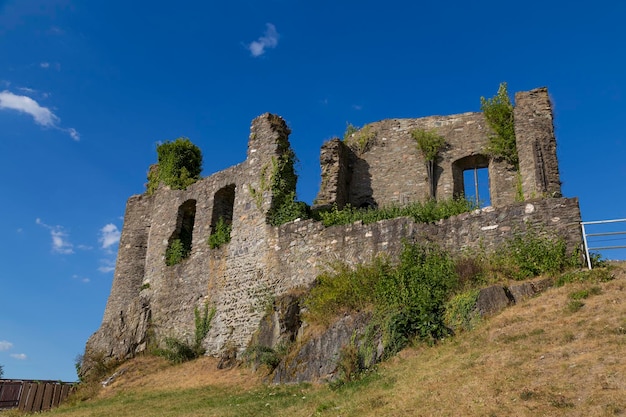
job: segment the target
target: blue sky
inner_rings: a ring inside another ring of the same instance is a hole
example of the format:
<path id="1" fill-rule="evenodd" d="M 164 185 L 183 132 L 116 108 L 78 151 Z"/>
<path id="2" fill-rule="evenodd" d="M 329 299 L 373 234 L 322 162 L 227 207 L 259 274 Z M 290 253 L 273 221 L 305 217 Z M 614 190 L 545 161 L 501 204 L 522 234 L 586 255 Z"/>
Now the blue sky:
<path id="1" fill-rule="evenodd" d="M 624 54 L 626 3 L 615 1 L 436 2 L 347 0 L 206 1 L 0 0 L 0 230 L 0 362 L 8 378 L 75 380 L 74 359 L 84 348 L 85 341 L 99 326 L 110 287 L 126 198 L 143 191 L 148 166 L 156 160 L 156 142 L 187 136 L 203 150 L 205 176 L 244 160 L 251 119 L 267 111 L 283 116 L 292 129 L 291 141 L 299 158 L 299 198 L 311 203 L 319 186 L 319 149 L 323 141 L 342 134 L 348 122 L 359 125 L 387 118 L 414 117 L 479 110 L 481 96 L 493 97 L 502 81 L 508 82 L 510 92 L 547 86 L 552 97 L 564 195 L 579 198 L 584 220 L 626 218 L 626 58 Z M 607 252 L 605 256 L 626 258 L 624 252 Z"/>

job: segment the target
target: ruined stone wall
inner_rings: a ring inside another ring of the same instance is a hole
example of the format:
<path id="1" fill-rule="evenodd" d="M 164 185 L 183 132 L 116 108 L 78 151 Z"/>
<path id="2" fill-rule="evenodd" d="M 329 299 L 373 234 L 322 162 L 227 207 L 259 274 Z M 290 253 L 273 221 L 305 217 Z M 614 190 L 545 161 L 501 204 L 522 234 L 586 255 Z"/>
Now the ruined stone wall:
<path id="1" fill-rule="evenodd" d="M 489 208 L 459 215 L 430 224 L 416 223 L 411 219 L 405 217 L 381 221 L 371 224 L 356 223 L 345 226 L 324 227 L 321 223 L 310 220 L 286 224 L 276 229 L 270 241 L 274 259 L 272 273 L 283 277 L 275 292 L 281 294 L 293 288 L 310 286 L 317 275 L 334 261 L 339 261 L 354 265 L 370 261 L 376 256 L 383 253 L 394 259 L 400 254 L 405 240 L 409 242 L 428 242 L 436 244 L 453 254 L 459 254 L 467 250 L 483 250 L 491 252 L 518 233 L 522 233 L 529 228 L 549 235 L 562 237 L 568 244 L 570 252 L 574 250 L 581 244 L 580 213 L 577 199 L 541 199 L 530 202 L 518 203 L 501 208 Z"/>
<path id="2" fill-rule="evenodd" d="M 131 336 L 145 341 L 148 319 L 155 341 L 161 341 L 168 336 L 190 341 L 194 333 L 194 308 L 202 308 L 205 302 L 217 309 L 209 339 L 209 350 L 214 353 L 229 343 L 239 345 L 255 331 L 263 310 L 255 307 L 261 294 L 265 294 L 276 278 L 266 274 L 265 254 L 268 249 L 266 239 L 267 231 L 266 214 L 271 206 L 272 192 L 269 186 L 273 161 L 289 148 L 288 137 L 289 131 L 283 119 L 266 113 L 252 122 L 247 161 L 196 182 L 185 190 L 172 190 L 162 185 L 153 196 L 135 196 L 129 199 L 120 245 L 114 283 L 101 327 L 88 341 L 86 352 L 97 353 L 123 358 L 145 348 L 145 342 L 133 347 L 132 351 L 127 348 L 130 338 L 110 336 L 129 333 L 127 311 L 132 305 L 132 311 L 144 311 L 142 325 L 136 324 Z M 195 206 L 191 251 L 189 256 L 179 264 L 166 266 L 165 255 L 168 245 L 180 226 L 180 207 L 187 205 Z M 213 250 L 207 245 L 214 221 L 213 210 L 226 211 L 223 198 L 215 202 L 227 190 L 234 190 L 231 243 Z"/>
<path id="3" fill-rule="evenodd" d="M 526 92 L 518 92 L 515 96 L 516 105 L 514 109 L 515 131 L 524 198 L 534 198 L 547 196 L 552 197 L 561 195 L 561 184 L 559 174 L 553 123 L 552 109 L 547 89 L 541 88 Z"/>
<path id="4" fill-rule="evenodd" d="M 514 114 L 516 139 L 519 158 L 519 171 L 502 160 L 488 156 L 486 150 L 489 138 L 493 133 L 482 113 L 469 113 L 447 116 L 436 116 L 414 119 L 391 119 L 368 124 L 345 140 L 345 148 L 353 148 L 352 157 L 345 157 L 346 152 L 338 143 L 328 143 L 322 149 L 322 185 L 316 202 L 329 206 L 336 202 L 340 207 L 348 203 L 355 207 L 405 204 L 415 201 L 426 201 L 429 197 L 429 184 L 425 161 L 411 135 L 411 131 L 418 129 L 433 131 L 444 138 L 446 143 L 436 162 L 436 197 L 441 200 L 464 194 L 463 170 L 475 168 L 488 168 L 491 205 L 501 207 L 519 200 L 520 191 L 525 199 L 546 196 L 560 196 L 560 182 L 551 108 L 547 89 L 541 88 L 526 92 L 517 93 Z M 365 146 L 361 141 L 365 133 L 370 138 Z M 349 172 L 340 171 L 342 166 L 347 166 Z"/>
<path id="5" fill-rule="evenodd" d="M 317 200 L 319 204 L 350 204 L 358 206 L 369 201 L 378 205 L 401 204 L 424 199 L 429 193 L 425 164 L 410 134 L 414 128 L 435 129 L 448 142 L 439 159 L 437 197 L 448 198 L 463 189 L 462 171 L 473 166 L 488 166 L 493 207 L 430 224 L 417 224 L 408 218 L 387 220 L 368 225 L 358 223 L 327 228 L 314 220 L 297 221 L 278 227 L 268 226 L 266 216 L 272 205 L 271 177 L 278 158 L 289 150 L 289 129 L 280 117 L 266 113 L 252 121 L 246 161 L 201 180 L 184 190 L 172 190 L 162 185 L 152 196 L 133 196 L 128 201 L 113 284 L 101 327 L 87 342 L 86 357 L 126 358 L 145 348 L 149 328 L 156 343 L 173 336 L 190 342 L 194 334 L 194 310 L 208 304 L 216 309 L 211 330 L 203 342 L 209 354 L 217 354 L 231 348 L 241 351 L 247 346 L 260 323 L 269 300 L 299 288 L 310 287 L 322 267 L 336 260 L 354 264 L 367 261 L 384 252 L 393 258 L 400 253 L 403 240 L 435 242 L 453 253 L 468 248 L 492 249 L 530 225 L 564 237 L 572 250 L 581 242 L 578 202 L 574 199 L 541 199 L 515 204 L 517 171 L 482 154 L 490 132 L 481 113 L 466 113 L 447 117 L 438 116 L 419 119 L 392 119 L 371 124 L 372 142 L 361 152 L 351 149 L 348 143 L 337 140 L 325 144 L 322 150 L 322 186 Z M 548 191 L 554 189 L 559 179 L 556 163 L 551 123 L 547 125 L 544 93 L 517 96 L 520 103 L 516 115 L 520 122 L 518 144 L 526 153 L 525 142 L 532 141 L 541 143 Z M 190 256 L 177 265 L 167 266 L 164 258 L 168 245 L 186 227 L 192 226 L 192 235 Z M 220 215 L 232 224 L 231 241 L 213 250 L 207 241 Z M 525 194 L 536 182 L 536 175 L 526 174 L 528 168 L 521 163 Z"/>
<path id="6" fill-rule="evenodd" d="M 333 204 L 332 196 L 346 194 L 345 202 L 357 207 L 372 205 L 382 206 L 428 200 L 429 196 L 429 186 L 425 160 L 410 133 L 416 129 L 431 130 L 444 137 L 446 144 L 439 154 L 436 164 L 436 196 L 440 199 L 447 199 L 464 193 L 463 170 L 475 167 L 488 168 L 490 181 L 490 193 L 492 206 L 504 206 L 515 201 L 515 186 L 516 170 L 505 163 L 488 157 L 484 152 L 491 132 L 482 113 L 465 113 L 451 116 L 437 116 L 414 119 L 393 119 L 372 123 L 364 127 L 373 136 L 364 152 L 355 152 L 352 158 L 343 157 L 339 152 L 346 153 L 338 144 L 323 149 L 322 174 L 322 186 L 316 202 L 323 204 Z M 348 159 L 349 173 L 341 172 L 338 163 Z M 358 132 L 346 140 L 346 147 L 351 146 L 360 133 Z M 336 203 L 341 207 L 343 202 L 340 198 Z M 332 189 L 339 184 L 339 192 Z M 345 182 L 346 191 L 341 188 Z"/>

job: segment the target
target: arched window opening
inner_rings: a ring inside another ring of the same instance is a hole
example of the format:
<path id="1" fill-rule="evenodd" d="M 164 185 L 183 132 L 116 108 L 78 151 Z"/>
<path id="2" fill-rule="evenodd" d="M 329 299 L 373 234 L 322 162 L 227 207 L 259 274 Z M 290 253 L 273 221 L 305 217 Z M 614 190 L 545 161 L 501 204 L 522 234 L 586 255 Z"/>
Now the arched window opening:
<path id="1" fill-rule="evenodd" d="M 211 223 L 211 234 L 209 238 L 209 244 L 212 249 L 230 241 L 230 234 L 232 226 L 236 185 L 231 184 L 222 188 L 215 193 L 213 203 L 213 207 Z"/>
<path id="2" fill-rule="evenodd" d="M 178 208 L 176 228 L 169 239 L 165 259 L 167 265 L 175 265 L 188 257 L 191 253 L 196 209 L 196 200 L 187 200 Z"/>
<path id="3" fill-rule="evenodd" d="M 453 163 L 454 196 L 463 196 L 469 200 L 475 202 L 480 208 L 492 205 L 491 204 L 489 170 L 489 158 L 484 155 L 471 155 L 458 160 Z"/>

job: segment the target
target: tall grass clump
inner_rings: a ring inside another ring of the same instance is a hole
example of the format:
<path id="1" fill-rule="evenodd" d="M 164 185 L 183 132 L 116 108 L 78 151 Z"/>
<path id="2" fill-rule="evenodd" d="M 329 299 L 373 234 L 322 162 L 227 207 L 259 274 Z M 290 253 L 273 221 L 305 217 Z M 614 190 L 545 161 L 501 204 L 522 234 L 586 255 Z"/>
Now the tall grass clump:
<path id="1" fill-rule="evenodd" d="M 202 311 L 196 307 L 194 310 L 195 325 L 194 338 L 192 343 L 173 337 L 168 337 L 164 339 L 165 348 L 156 348 L 153 353 L 163 357 L 173 363 L 183 363 L 197 358 L 205 354 L 205 350 L 202 346 L 202 342 L 208 333 L 211 327 L 211 322 L 216 312 L 216 308 L 210 308 L 206 302 Z"/>
<path id="2" fill-rule="evenodd" d="M 581 260 L 577 253 L 568 254 L 565 240 L 559 237 L 546 235 L 531 228 L 522 233 L 518 233 L 497 251 L 491 260 L 491 268 L 510 279 L 521 280 L 543 274 L 554 275 L 568 268 L 581 266 Z"/>
<path id="3" fill-rule="evenodd" d="M 374 324 L 382 338 L 386 355 L 391 355 L 399 351 L 415 338 L 429 342 L 433 342 L 449 333 L 443 321 L 444 304 L 458 284 L 453 258 L 435 246 L 415 244 L 405 244 L 398 265 L 393 265 L 385 258 L 378 258 L 370 265 L 360 265 L 354 268 L 340 264 L 335 265 L 333 270 L 319 276 L 315 286 L 306 298 L 304 304 L 307 310 L 307 321 L 327 325 L 343 313 L 362 311 L 373 312 Z"/>
<path id="4" fill-rule="evenodd" d="M 382 220 L 395 218 L 404 216 L 413 218 L 414 222 L 425 223 L 433 222 L 476 209 L 475 203 L 463 198 L 437 201 L 433 200 L 412 203 L 406 206 L 390 206 L 378 208 L 371 208 L 365 209 L 357 208 L 347 205 L 343 208 L 339 210 L 336 206 L 329 211 L 317 213 L 324 226 L 342 225 L 349 224 L 357 221 L 361 221 L 365 224 L 373 223 Z"/>

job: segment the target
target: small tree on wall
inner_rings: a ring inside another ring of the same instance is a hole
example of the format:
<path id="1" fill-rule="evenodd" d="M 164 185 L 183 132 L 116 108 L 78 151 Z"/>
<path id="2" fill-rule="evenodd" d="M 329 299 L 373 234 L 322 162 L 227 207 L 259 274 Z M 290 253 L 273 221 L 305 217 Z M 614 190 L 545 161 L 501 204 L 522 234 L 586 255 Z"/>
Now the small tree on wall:
<path id="1" fill-rule="evenodd" d="M 486 150 L 491 156 L 503 159 L 517 169 L 519 162 L 516 146 L 513 106 L 510 100 L 507 89 L 507 83 L 504 82 L 500 84 L 497 94 L 493 97 L 489 99 L 481 97 L 481 109 L 489 125 L 496 134 L 489 137 L 489 143 Z"/>
<path id="2" fill-rule="evenodd" d="M 199 148 L 195 145 L 187 138 L 180 137 L 174 141 L 167 141 L 157 146 L 158 163 L 151 166 L 148 175 L 147 192 L 150 196 L 156 190 L 161 182 L 173 189 L 185 189 L 199 179 L 202 168 L 202 154 Z"/>
<path id="3" fill-rule="evenodd" d="M 435 171 L 436 161 L 440 151 L 445 146 L 445 139 L 434 131 L 427 131 L 423 129 L 415 129 L 411 131 L 411 136 L 415 139 L 418 148 L 426 160 L 426 165 L 430 191 L 430 199 L 436 199 L 436 190 Z"/>

